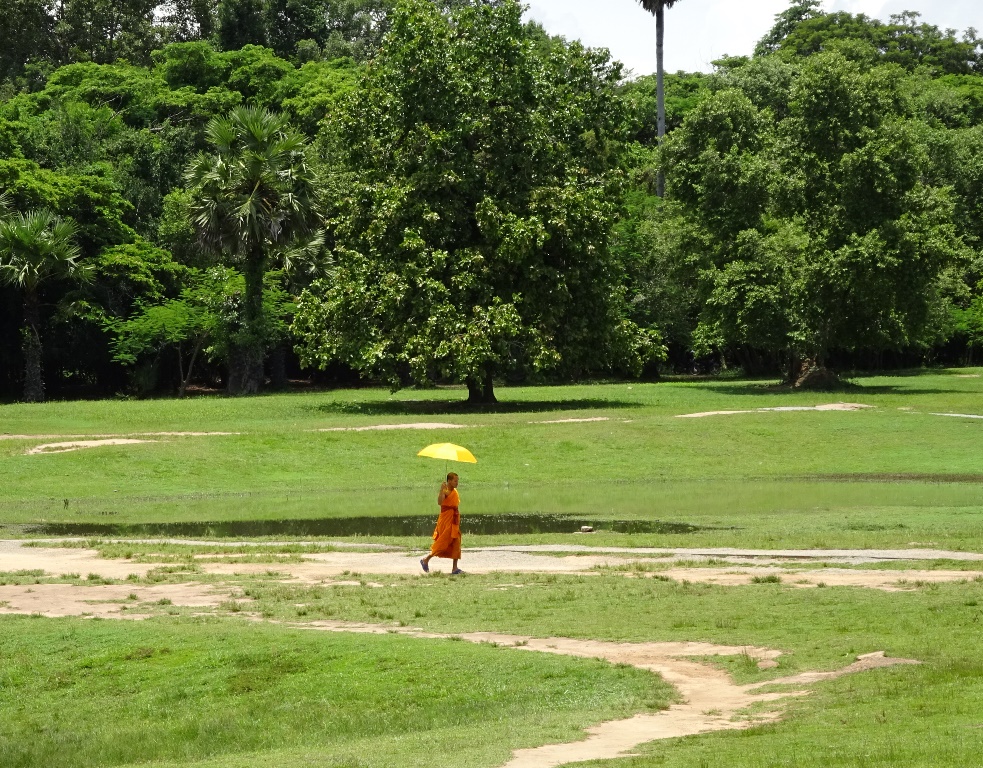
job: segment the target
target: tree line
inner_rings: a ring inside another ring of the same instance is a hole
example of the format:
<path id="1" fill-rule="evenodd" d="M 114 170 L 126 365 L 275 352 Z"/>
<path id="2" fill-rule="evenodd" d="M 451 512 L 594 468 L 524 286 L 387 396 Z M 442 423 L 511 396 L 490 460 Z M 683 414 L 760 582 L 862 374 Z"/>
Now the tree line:
<path id="1" fill-rule="evenodd" d="M 741 367 L 750 373 L 781 373 L 788 382 L 822 381 L 829 368 L 875 364 L 885 353 L 907 361 L 970 355 L 983 338 L 980 190 L 983 176 L 983 46 L 973 32 L 940 31 L 909 12 L 883 22 L 860 15 L 823 13 L 815 0 L 801 0 L 779 15 L 752 56 L 720 59 L 713 73 L 665 75 L 665 139 L 660 141 L 656 76 L 632 78 L 606 52 L 547 35 L 511 0 L 231 0 L 219 3 L 14 2 L 0 9 L 0 26 L 20 42 L 0 52 L 0 390 L 6 398 L 184 392 L 195 381 L 247 394 L 303 374 L 323 381 L 369 379 L 396 387 L 445 381 L 466 383 L 473 402 L 494 400 L 494 383 Z M 38 30 L 46 45 L 23 45 Z"/>

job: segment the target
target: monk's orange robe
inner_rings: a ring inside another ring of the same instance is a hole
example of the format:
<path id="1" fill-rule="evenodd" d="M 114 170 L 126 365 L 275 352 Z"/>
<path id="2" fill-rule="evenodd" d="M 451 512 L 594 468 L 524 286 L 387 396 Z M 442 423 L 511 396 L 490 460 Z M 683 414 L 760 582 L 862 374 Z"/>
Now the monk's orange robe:
<path id="1" fill-rule="evenodd" d="M 459 507 L 460 501 L 458 491 L 454 488 L 445 498 L 441 505 L 441 509 L 433 536 L 434 542 L 431 548 L 431 555 L 441 558 L 461 559 L 461 537 Z"/>

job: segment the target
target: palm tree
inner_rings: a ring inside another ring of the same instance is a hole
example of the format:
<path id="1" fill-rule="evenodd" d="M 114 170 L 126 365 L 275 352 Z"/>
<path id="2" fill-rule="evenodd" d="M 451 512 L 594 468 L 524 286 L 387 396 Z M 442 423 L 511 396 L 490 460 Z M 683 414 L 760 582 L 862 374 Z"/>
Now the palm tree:
<path id="1" fill-rule="evenodd" d="M 25 364 L 24 400 L 30 402 L 40 402 L 45 398 L 42 374 L 41 313 L 40 287 L 51 280 L 73 277 L 84 280 L 87 272 L 77 263 L 81 251 L 74 242 L 76 231 L 74 223 L 64 220 L 47 210 L 37 210 L 0 218 L 0 281 L 13 286 L 21 292 L 23 304 L 22 346 Z"/>
<path id="2" fill-rule="evenodd" d="M 256 393 L 263 383 L 263 364 L 267 343 L 263 319 L 263 279 L 271 254 L 310 230 L 314 198 L 313 178 L 306 161 L 304 136 L 288 128 L 286 117 L 255 107 L 238 107 L 225 118 L 214 118 L 207 125 L 206 134 L 214 152 L 201 154 L 191 162 L 185 176 L 191 191 L 191 217 L 202 245 L 223 260 L 241 265 L 245 281 L 242 330 L 234 341 L 230 361 L 229 391 L 234 394 Z"/>
<path id="3" fill-rule="evenodd" d="M 656 46 L 657 58 L 657 135 L 660 145 L 665 133 L 664 75 L 663 57 L 664 53 L 664 11 L 667 7 L 671 9 L 678 0 L 638 0 L 644 9 L 655 15 L 657 24 L 657 42 Z M 657 181 L 657 193 L 659 197 L 664 197 L 664 174 L 660 168 Z"/>

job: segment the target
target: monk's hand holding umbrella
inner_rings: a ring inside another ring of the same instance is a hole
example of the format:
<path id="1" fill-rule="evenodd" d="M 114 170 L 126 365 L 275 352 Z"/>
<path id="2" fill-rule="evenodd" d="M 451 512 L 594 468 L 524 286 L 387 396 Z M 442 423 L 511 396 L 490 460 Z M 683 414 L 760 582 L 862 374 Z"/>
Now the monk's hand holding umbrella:
<path id="1" fill-rule="evenodd" d="M 440 510 L 438 520 L 432 537 L 434 542 L 428 555 L 419 561 L 424 572 L 429 572 L 429 562 L 434 557 L 452 559 L 452 575 L 463 573 L 458 566 L 461 554 L 460 512 L 459 514 L 460 499 L 458 491 L 459 476 L 454 472 L 449 472 L 441 486 L 437 499 Z M 477 463 L 475 457 L 465 448 L 448 443 L 428 445 L 418 455 L 450 461 Z"/>

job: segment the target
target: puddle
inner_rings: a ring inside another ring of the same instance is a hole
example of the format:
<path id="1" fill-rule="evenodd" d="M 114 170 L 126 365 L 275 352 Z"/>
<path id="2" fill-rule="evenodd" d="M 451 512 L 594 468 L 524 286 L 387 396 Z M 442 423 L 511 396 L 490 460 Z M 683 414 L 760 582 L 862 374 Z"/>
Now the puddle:
<path id="1" fill-rule="evenodd" d="M 53 523 L 25 526 L 27 532 L 48 536 L 106 536 L 129 537 L 152 536 L 179 537 L 210 537 L 315 536 L 338 537 L 365 536 L 429 536 L 434 529 L 435 517 L 406 516 L 402 517 L 361 517 L 251 521 L 189 522 L 129 524 Z M 663 534 L 685 534 L 709 529 L 684 523 L 646 520 L 617 521 L 588 519 L 554 515 L 519 514 L 515 515 L 477 515 L 461 517 L 461 533 L 475 535 L 558 533 L 578 533 L 584 525 L 595 530 L 634 534 L 650 533 Z"/>

